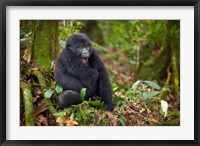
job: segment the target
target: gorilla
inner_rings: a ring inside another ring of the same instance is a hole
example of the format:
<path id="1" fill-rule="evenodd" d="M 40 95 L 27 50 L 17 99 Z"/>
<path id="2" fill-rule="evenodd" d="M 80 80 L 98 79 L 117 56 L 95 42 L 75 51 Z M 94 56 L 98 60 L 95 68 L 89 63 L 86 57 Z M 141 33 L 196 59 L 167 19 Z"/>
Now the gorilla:
<path id="1" fill-rule="evenodd" d="M 112 111 L 114 106 L 112 99 L 112 91 L 108 73 L 105 67 L 103 62 L 91 44 L 88 36 L 82 33 L 77 33 L 72 35 L 67 39 L 65 49 L 61 53 L 59 57 L 57 58 L 55 66 L 55 70 L 54 77 L 55 75 L 56 84 L 63 87 L 64 91 L 59 95 L 59 101 L 62 107 L 67 107 L 71 105 L 77 104 L 82 102 L 80 96 L 80 92 L 82 88 L 86 88 L 86 93 L 85 100 L 92 99 L 99 97 L 105 104 L 107 110 Z"/>

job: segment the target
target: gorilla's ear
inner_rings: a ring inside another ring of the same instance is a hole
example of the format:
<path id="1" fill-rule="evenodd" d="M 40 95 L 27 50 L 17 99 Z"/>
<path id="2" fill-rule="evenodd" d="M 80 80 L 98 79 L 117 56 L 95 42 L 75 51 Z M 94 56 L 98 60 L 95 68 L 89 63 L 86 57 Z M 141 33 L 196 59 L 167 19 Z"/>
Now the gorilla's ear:
<path id="1" fill-rule="evenodd" d="M 69 44 L 67 44 L 66 47 L 67 49 L 71 49 L 71 45 Z"/>

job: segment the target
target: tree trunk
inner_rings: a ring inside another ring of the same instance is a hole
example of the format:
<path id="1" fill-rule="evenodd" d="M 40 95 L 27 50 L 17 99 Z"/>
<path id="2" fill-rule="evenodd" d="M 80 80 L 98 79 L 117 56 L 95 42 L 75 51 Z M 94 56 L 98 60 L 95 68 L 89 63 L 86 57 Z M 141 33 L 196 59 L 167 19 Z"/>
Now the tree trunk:
<path id="1" fill-rule="evenodd" d="M 43 20 L 34 21 L 36 20 L 32 21 L 32 45 L 31 45 L 33 56 L 36 60 L 37 64 L 45 71 L 49 72 L 51 68 L 51 61 L 56 59 L 57 55 L 58 57 L 59 49 L 59 42 L 58 37 L 59 33 L 58 26 L 58 21 L 56 20 L 57 21 L 49 20 L 51 21 Z"/>
<path id="2" fill-rule="evenodd" d="M 139 70 L 138 75 L 141 78 L 150 79 L 150 80 L 154 79 L 158 79 L 163 77 L 166 74 L 166 70 L 171 61 L 171 51 L 170 47 L 166 46 L 162 46 L 164 47 L 161 47 L 160 53 L 156 57 L 151 60 L 149 60 L 142 65 L 141 66 Z"/>
<path id="3" fill-rule="evenodd" d="M 162 77 L 164 77 L 164 75 L 167 75 L 167 71 L 166 73 L 167 68 L 170 64 L 171 62 L 171 69 L 172 79 L 169 80 L 169 77 L 167 80 L 168 83 L 166 84 L 172 84 L 174 88 L 175 92 L 175 96 L 178 98 L 180 95 L 179 91 L 180 79 L 179 80 L 180 72 L 180 38 L 175 36 L 181 36 L 178 34 L 178 31 L 173 31 L 175 30 L 179 30 L 176 28 L 180 28 L 180 22 L 178 21 L 167 21 L 166 23 L 167 31 L 171 31 L 166 37 L 162 43 L 163 47 L 161 47 L 160 52 L 158 55 L 151 60 L 149 60 L 142 65 L 141 66 L 138 73 L 138 76 L 145 79 L 156 79 Z"/>

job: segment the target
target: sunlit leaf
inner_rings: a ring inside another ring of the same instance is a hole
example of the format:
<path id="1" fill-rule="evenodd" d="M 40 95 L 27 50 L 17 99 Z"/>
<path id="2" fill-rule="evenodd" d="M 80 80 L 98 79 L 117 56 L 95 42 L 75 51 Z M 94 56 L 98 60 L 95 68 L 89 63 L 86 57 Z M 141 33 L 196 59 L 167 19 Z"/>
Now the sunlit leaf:
<path id="1" fill-rule="evenodd" d="M 145 101 L 148 97 L 149 99 L 149 94 L 145 92 L 144 93 L 143 91 L 142 96 L 144 99 Z"/>
<path id="2" fill-rule="evenodd" d="M 141 82 L 139 81 L 136 82 L 132 85 L 133 93 L 134 96 L 137 90 L 138 84 Z"/>
<path id="3" fill-rule="evenodd" d="M 86 88 L 82 88 L 80 92 L 80 96 L 82 101 L 84 101 L 84 98 L 86 94 Z"/>
<path id="4" fill-rule="evenodd" d="M 50 89 L 48 90 L 44 93 L 45 98 L 50 98 L 54 92 L 55 91 Z"/>
<path id="5" fill-rule="evenodd" d="M 66 112 L 62 111 L 62 112 L 55 113 L 52 115 L 60 117 L 65 116 L 66 116 Z"/>
<path id="6" fill-rule="evenodd" d="M 128 87 L 130 85 L 128 84 L 124 84 L 123 86 L 115 87 L 113 90 L 114 92 L 119 91 Z"/>
<path id="7" fill-rule="evenodd" d="M 154 97 L 155 97 L 161 92 L 157 91 L 151 91 L 150 94 L 151 98 Z"/>
<path id="8" fill-rule="evenodd" d="M 165 91 L 169 91 L 171 90 L 167 87 L 163 87 L 162 90 Z"/>
<path id="9" fill-rule="evenodd" d="M 67 114 L 71 113 L 71 110 L 69 109 L 67 109 L 62 112 L 65 112 Z"/>
<path id="10" fill-rule="evenodd" d="M 165 101 L 163 100 L 159 101 L 161 102 L 161 106 L 162 110 L 164 113 L 164 117 L 168 116 L 167 115 L 168 109 L 168 103 Z"/>
<path id="11" fill-rule="evenodd" d="M 60 39 L 59 43 L 63 49 L 64 47 L 65 49 L 65 43 L 66 45 L 65 41 L 61 40 Z"/>
<path id="12" fill-rule="evenodd" d="M 156 83 L 149 81 L 144 81 L 144 82 L 153 88 L 158 89 L 156 90 L 160 90 L 159 84 L 158 86 Z"/>
<path id="13" fill-rule="evenodd" d="M 72 113 L 70 117 L 70 120 L 73 120 L 75 116 L 75 113 Z"/>
<path id="14" fill-rule="evenodd" d="M 62 87 L 58 85 L 57 85 L 55 89 L 57 94 L 64 92 L 63 91 L 63 87 Z"/>
<path id="15" fill-rule="evenodd" d="M 104 104 L 99 100 L 93 101 L 90 99 L 86 102 L 90 105 L 88 106 L 92 106 L 102 108 L 104 107 Z"/>

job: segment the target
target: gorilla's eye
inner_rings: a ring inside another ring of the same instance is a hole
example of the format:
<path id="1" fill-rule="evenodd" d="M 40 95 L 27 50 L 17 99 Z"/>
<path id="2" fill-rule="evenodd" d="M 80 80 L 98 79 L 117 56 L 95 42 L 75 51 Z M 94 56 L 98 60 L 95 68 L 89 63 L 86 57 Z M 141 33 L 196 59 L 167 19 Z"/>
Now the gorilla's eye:
<path id="1" fill-rule="evenodd" d="M 70 44 L 69 44 L 67 44 L 67 48 L 69 48 L 70 50 L 71 46 Z"/>
<path id="2" fill-rule="evenodd" d="M 83 48 L 84 47 L 80 46 L 76 48 L 80 49 L 78 50 L 82 50 Z"/>
<path id="3" fill-rule="evenodd" d="M 90 46 L 86 46 L 86 49 L 89 50 L 90 50 Z"/>

